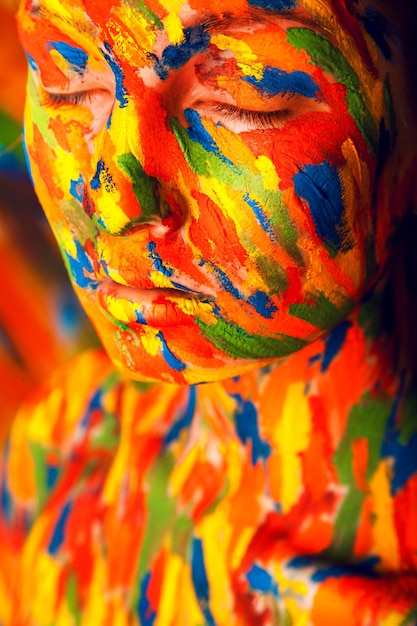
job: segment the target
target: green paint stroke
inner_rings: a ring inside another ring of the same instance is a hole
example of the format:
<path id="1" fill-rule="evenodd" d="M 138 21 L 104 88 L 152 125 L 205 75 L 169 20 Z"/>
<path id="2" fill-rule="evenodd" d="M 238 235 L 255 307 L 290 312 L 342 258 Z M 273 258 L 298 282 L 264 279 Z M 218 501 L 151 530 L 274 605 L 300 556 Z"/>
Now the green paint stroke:
<path id="1" fill-rule="evenodd" d="M 73 626 L 79 626 L 81 623 L 82 614 L 80 609 L 77 590 L 77 579 L 74 573 L 70 573 L 66 583 L 66 596 L 67 604 L 72 620 Z"/>
<path id="2" fill-rule="evenodd" d="M 158 457 L 158 462 L 152 466 L 146 478 L 146 494 L 147 501 L 145 507 L 147 514 L 147 520 L 145 526 L 145 533 L 140 556 L 140 560 L 136 577 L 140 581 L 142 580 L 163 543 L 163 538 L 166 533 L 172 526 L 176 517 L 176 501 L 169 497 L 168 490 L 168 481 L 175 465 L 175 461 L 171 453 L 166 453 Z"/>
<path id="3" fill-rule="evenodd" d="M 303 303 L 290 305 L 289 309 L 289 313 L 296 318 L 301 319 L 316 326 L 321 329 L 326 330 L 337 325 L 352 309 L 354 305 L 353 301 L 346 299 L 341 306 L 337 306 L 326 297 L 322 292 L 315 294 L 309 294 L 306 296 L 311 298 L 311 305 Z"/>
<path id="4" fill-rule="evenodd" d="M 288 287 L 289 283 L 285 274 L 285 270 L 280 263 L 274 262 L 268 255 L 260 254 L 254 258 L 256 265 L 262 275 L 264 281 L 267 288 L 264 290 L 268 293 L 283 294 Z"/>
<path id="5" fill-rule="evenodd" d="M 249 335 L 246 331 L 235 324 L 219 319 L 215 325 L 209 325 L 205 323 L 200 319 L 196 318 L 196 323 L 200 327 L 202 334 L 218 348 L 233 358 L 253 359 L 268 358 L 278 358 L 287 356 L 301 349 L 306 345 L 304 341 L 299 339 L 281 334 L 276 338 L 264 337 L 260 335 Z"/>
<path id="6" fill-rule="evenodd" d="M 158 189 L 159 187 L 157 179 L 147 175 L 139 161 L 132 153 L 126 153 L 119 156 L 117 160 L 120 167 L 127 175 L 131 181 L 133 190 L 141 209 L 141 214 L 134 221 L 135 224 L 152 221 L 156 219 L 165 217 L 161 210 L 162 203 L 160 201 Z M 132 227 L 133 221 L 129 222 L 128 228 Z"/>
<path id="7" fill-rule="evenodd" d="M 27 97 L 31 105 L 31 109 L 33 120 L 36 124 L 40 133 L 45 139 L 49 146 L 55 148 L 58 144 L 56 137 L 50 128 L 50 116 L 47 111 L 46 108 L 40 105 L 38 89 L 35 84 L 32 72 L 29 72 L 27 86 Z"/>
<path id="8" fill-rule="evenodd" d="M 32 441 L 29 444 L 30 451 L 34 464 L 35 472 L 34 470 L 36 487 L 37 505 L 37 510 L 41 512 L 52 490 L 58 481 L 56 480 L 51 488 L 48 488 L 47 479 L 47 452 L 42 444 Z M 60 470 L 60 466 L 56 469 Z"/>
<path id="9" fill-rule="evenodd" d="M 148 24 L 154 24 L 159 30 L 163 30 L 164 26 L 162 22 L 157 15 L 148 8 L 143 0 L 129 0 L 128 6 L 134 10 L 138 10 L 145 19 Z"/>
<path id="10" fill-rule="evenodd" d="M 377 154 L 378 140 L 378 132 L 375 122 L 364 101 L 364 96 L 359 78 L 340 51 L 333 47 L 331 43 L 321 36 L 307 28 L 289 28 L 287 32 L 287 41 L 298 50 L 305 49 L 310 56 L 313 63 L 336 77 L 339 83 L 343 84 L 347 90 L 346 96 L 348 109 L 372 152 L 373 156 Z"/>
<path id="11" fill-rule="evenodd" d="M 209 152 L 197 141 L 191 140 L 186 130 L 175 118 L 172 122 L 172 128 L 187 163 L 193 172 L 208 179 L 215 178 L 235 191 L 242 192 L 242 200 L 250 189 L 250 194 L 270 216 L 270 222 L 276 240 L 295 261 L 302 263 L 303 259 L 297 246 L 298 232 L 293 222 L 290 214 L 282 199 L 282 192 L 278 190 L 274 191 L 266 190 L 261 175 L 252 171 L 247 167 L 234 165 L 219 152 Z"/>
<path id="12" fill-rule="evenodd" d="M 362 504 L 366 494 L 356 488 L 353 473 L 353 463 L 352 446 L 355 441 L 365 438 L 368 442 L 368 463 L 366 478 L 369 482 L 376 471 L 381 458 L 380 453 L 388 420 L 391 412 L 391 403 L 384 398 L 375 399 L 367 392 L 361 399 L 360 403 L 351 409 L 345 435 L 339 447 L 333 457 L 334 464 L 341 484 L 349 487 L 349 492 L 339 511 L 334 527 L 334 536 L 338 538 L 334 545 L 337 550 L 338 556 L 347 558 L 352 557 L 357 526 L 360 516 Z"/>

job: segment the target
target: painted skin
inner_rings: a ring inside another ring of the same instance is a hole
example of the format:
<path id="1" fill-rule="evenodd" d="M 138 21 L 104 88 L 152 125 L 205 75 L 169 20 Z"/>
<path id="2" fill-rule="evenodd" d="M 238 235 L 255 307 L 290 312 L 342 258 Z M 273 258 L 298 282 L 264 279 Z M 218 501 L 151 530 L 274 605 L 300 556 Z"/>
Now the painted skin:
<path id="1" fill-rule="evenodd" d="M 19 414 L 0 465 L 0 620 L 9 626 L 33 623 L 43 626 L 125 624 L 161 626 L 343 625 L 353 626 L 414 624 L 416 614 L 417 432 L 412 374 L 403 361 L 395 365 L 393 342 L 381 325 L 383 294 L 379 286 L 359 307 L 351 308 L 376 278 L 389 253 L 387 244 L 395 223 L 407 211 L 409 173 L 402 115 L 396 117 L 398 88 L 382 31 L 373 42 L 362 27 L 368 23 L 339 2 L 277 2 L 273 12 L 243 2 L 221 3 L 221 11 L 233 7 L 237 17 L 180 35 L 178 17 L 185 28 L 220 11 L 215 1 L 163 6 L 151 1 L 134 9 L 112 2 L 46 3 L 31 17 L 23 4 L 20 18 L 26 50 L 44 86 L 31 83 L 26 132 L 35 185 L 62 246 L 77 289 L 112 358 L 122 366 L 120 378 L 104 354 L 87 353 L 58 373 Z M 205 385 L 136 384 L 122 374 L 182 381 L 226 377 L 256 367 L 242 375 Z M 178 284 L 204 296 L 184 301 L 176 291 L 161 291 L 162 313 L 152 302 L 154 287 L 169 289 Z M 58 33 L 47 8 L 77 20 L 77 29 Z M 302 95 L 269 95 L 267 84 L 279 90 L 290 75 Z M 68 72 L 69 55 L 76 96 L 65 91 L 66 80 L 55 68 Z M 95 88 L 85 94 L 87 58 L 87 52 Z M 104 305 L 125 322 L 125 330 L 100 311 Z M 149 324 L 127 322 L 138 307 Z M 295 353 L 274 363 L 279 350 Z M 103 45 L 88 44 L 88 36 L 101 38 Z M 85 9 L 96 26 L 87 30 Z M 152 27 L 155 12 L 164 26 Z"/>
<path id="2" fill-rule="evenodd" d="M 332 3 L 279 3 L 280 11 L 262 10 L 262 4 L 226 3 L 220 14 L 216 2 L 148 5 L 111 2 L 97 10 L 88 2 L 42 3 L 42 9 L 23 3 L 20 18 L 22 38 L 32 69 L 25 132 L 28 154 L 37 193 L 56 234 L 77 293 L 115 364 L 131 377 L 193 383 L 228 377 L 298 350 L 344 319 L 375 279 L 378 267 L 385 262 L 387 235 L 408 206 L 403 184 L 386 191 L 399 166 L 395 151 L 385 153 L 394 146 L 398 124 L 392 112 L 387 71 L 379 71 L 378 48 L 346 10 L 341 8 L 341 27 L 334 28 Z"/>

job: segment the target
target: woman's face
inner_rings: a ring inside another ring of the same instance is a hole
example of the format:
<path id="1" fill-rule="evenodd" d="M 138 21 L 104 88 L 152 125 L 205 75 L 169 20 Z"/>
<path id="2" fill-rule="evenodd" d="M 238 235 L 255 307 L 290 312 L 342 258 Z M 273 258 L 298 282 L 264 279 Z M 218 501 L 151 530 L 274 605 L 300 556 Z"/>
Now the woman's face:
<path id="1" fill-rule="evenodd" d="M 389 25 L 379 14 L 362 4 L 336 0 L 58 0 L 23 1 L 19 17 L 23 42 L 31 68 L 25 130 L 28 155 L 36 190 L 61 247 L 75 288 L 113 361 L 131 377 L 193 383 L 228 377 L 294 352 L 340 322 L 364 294 L 385 261 L 387 237 L 407 206 L 402 179 L 406 167 L 399 162 L 396 147 L 401 120 L 396 116 L 394 51 Z"/>

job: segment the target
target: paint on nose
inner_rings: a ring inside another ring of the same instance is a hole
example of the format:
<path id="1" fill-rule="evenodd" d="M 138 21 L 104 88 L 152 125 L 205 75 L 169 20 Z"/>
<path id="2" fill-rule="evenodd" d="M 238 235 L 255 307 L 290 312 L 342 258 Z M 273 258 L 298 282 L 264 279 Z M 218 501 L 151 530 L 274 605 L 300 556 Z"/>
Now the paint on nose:
<path id="1" fill-rule="evenodd" d="M 153 221 L 156 217 L 161 219 L 165 216 L 161 207 L 166 203 L 161 203 L 158 191 L 159 184 L 156 178 L 147 175 L 139 161 L 132 153 L 126 153 L 119 156 L 117 160 L 120 167 L 127 175 L 131 181 L 133 190 L 141 210 L 143 221 Z"/>

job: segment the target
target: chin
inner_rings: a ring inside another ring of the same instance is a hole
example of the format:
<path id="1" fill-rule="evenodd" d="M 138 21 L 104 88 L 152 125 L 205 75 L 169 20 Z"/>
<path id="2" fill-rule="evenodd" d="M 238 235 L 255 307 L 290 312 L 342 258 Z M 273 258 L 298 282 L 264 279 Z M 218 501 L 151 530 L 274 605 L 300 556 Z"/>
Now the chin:
<path id="1" fill-rule="evenodd" d="M 222 350 L 204 336 L 196 323 L 174 325 L 162 328 L 140 324 L 128 324 L 119 322 L 97 306 L 97 301 L 81 290 L 76 288 L 77 293 L 83 307 L 92 322 L 103 345 L 111 360 L 123 376 L 139 382 L 165 382 L 177 384 L 195 384 L 213 382 L 231 378 L 276 362 L 278 358 L 235 358 L 229 355 L 227 343 Z"/>

